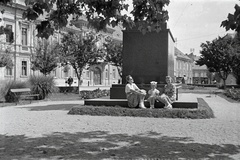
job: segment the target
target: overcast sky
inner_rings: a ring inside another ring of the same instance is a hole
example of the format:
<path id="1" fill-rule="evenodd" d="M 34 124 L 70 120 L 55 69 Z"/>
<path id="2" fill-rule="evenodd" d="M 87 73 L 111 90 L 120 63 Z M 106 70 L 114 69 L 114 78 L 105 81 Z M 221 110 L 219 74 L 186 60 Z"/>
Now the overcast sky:
<path id="1" fill-rule="evenodd" d="M 235 9 L 234 8 L 235 4 L 240 4 L 240 0 L 170 0 L 170 4 L 166 8 L 169 14 L 168 27 L 171 31 L 174 38 L 177 38 L 176 47 L 184 53 L 190 53 L 190 49 L 193 48 L 196 55 L 200 55 L 199 51 L 201 50 L 200 44 L 207 41 L 211 41 L 219 36 L 223 36 L 229 33 L 233 33 L 233 31 L 227 31 L 222 27 L 220 27 L 222 21 L 227 19 L 228 13 L 234 13 Z M 129 5 L 133 1 L 128 0 Z M 129 12 L 132 8 L 132 6 L 129 6 Z"/>
<path id="2" fill-rule="evenodd" d="M 191 48 L 195 48 L 195 54 L 199 56 L 199 50 L 201 50 L 200 44 L 207 41 L 211 41 L 219 36 L 223 36 L 227 34 L 226 30 L 220 26 L 223 20 L 227 19 L 228 13 L 234 13 L 235 9 L 234 8 L 235 4 L 240 4 L 240 0 L 170 0 L 170 4 L 166 8 L 169 13 L 169 17 L 168 26 L 171 31 L 173 35 L 177 40 L 176 46 L 184 53 L 189 53 Z M 234 31 L 230 31 L 227 33 L 231 33 Z"/>

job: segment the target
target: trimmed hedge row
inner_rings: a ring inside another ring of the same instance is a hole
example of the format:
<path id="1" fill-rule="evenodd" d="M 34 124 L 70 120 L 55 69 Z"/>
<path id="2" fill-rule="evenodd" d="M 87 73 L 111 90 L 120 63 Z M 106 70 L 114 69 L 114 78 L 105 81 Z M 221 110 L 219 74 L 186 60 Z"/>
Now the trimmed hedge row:
<path id="1" fill-rule="evenodd" d="M 163 109 L 147 109 L 127 108 L 116 106 L 87 106 L 81 105 L 73 107 L 68 113 L 68 114 L 75 115 L 82 115 L 103 116 L 124 116 L 139 117 L 143 117 L 164 118 L 180 118 L 199 119 L 203 119 L 214 118 L 214 115 L 212 110 L 208 105 L 202 98 L 198 98 L 199 105 L 199 109 L 169 109 L 171 110 Z"/>

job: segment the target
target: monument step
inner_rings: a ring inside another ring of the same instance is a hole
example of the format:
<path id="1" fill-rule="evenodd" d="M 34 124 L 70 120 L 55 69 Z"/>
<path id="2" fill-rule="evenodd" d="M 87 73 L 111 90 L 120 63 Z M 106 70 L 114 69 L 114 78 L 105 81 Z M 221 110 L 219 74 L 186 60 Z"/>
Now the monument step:
<path id="1" fill-rule="evenodd" d="M 127 99 L 85 99 L 84 101 L 84 105 L 102 106 L 115 106 L 117 105 L 123 107 L 128 107 L 128 104 Z M 185 101 L 181 100 L 177 101 L 172 104 L 173 108 L 178 108 L 193 109 L 197 109 L 198 107 L 198 103 L 197 99 L 190 99 L 192 100 L 187 100 Z M 164 104 L 160 102 L 156 102 L 155 104 L 155 108 L 163 108 L 164 106 Z M 147 108 L 151 107 L 150 106 L 149 102 L 146 99 L 144 103 Z"/>

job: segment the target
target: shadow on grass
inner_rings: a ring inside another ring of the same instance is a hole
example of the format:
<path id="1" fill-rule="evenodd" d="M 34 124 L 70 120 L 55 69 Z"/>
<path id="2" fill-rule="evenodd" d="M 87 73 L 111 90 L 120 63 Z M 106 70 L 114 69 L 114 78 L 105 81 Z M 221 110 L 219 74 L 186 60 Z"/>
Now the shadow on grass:
<path id="1" fill-rule="evenodd" d="M 108 132 L 98 131 L 87 132 L 86 133 L 80 132 L 74 134 L 68 133 L 54 133 L 50 135 L 46 135 L 43 137 L 33 138 L 29 138 L 22 135 L 16 136 L 10 136 L 0 135 L 0 157 L 3 159 L 37 159 L 41 158 L 50 159 L 117 159 L 164 158 L 176 159 L 180 158 L 193 159 L 201 159 L 205 158 L 220 159 L 232 159 L 231 155 L 239 154 L 240 146 L 230 144 L 214 145 L 194 143 L 192 139 L 187 137 L 173 137 L 161 136 L 161 134 L 152 132 L 142 135 L 136 135 L 132 136 L 125 134 L 109 134 Z"/>

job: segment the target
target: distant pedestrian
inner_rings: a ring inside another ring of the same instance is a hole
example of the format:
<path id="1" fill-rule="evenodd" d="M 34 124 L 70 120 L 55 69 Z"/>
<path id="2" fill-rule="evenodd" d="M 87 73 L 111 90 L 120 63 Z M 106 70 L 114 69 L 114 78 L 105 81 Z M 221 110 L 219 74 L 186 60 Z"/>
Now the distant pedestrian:
<path id="1" fill-rule="evenodd" d="M 67 81 L 68 84 L 71 88 L 71 86 L 73 82 L 73 79 L 70 75 Z"/>

